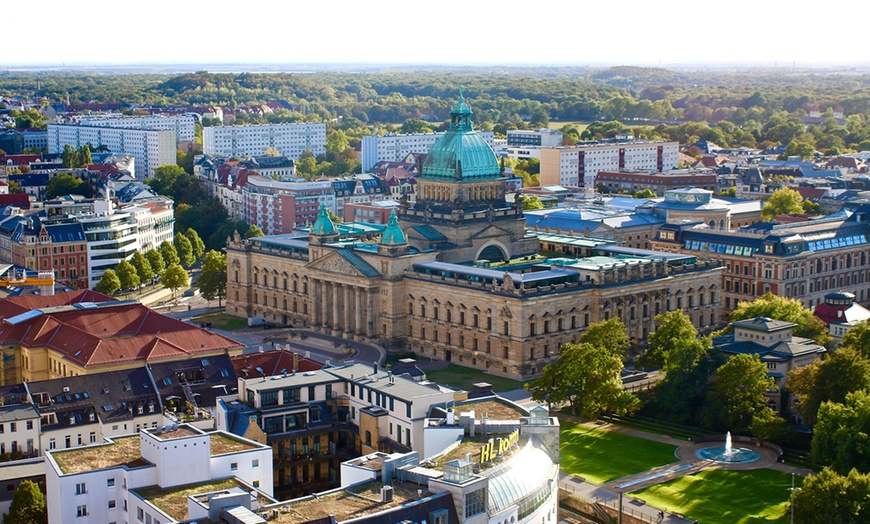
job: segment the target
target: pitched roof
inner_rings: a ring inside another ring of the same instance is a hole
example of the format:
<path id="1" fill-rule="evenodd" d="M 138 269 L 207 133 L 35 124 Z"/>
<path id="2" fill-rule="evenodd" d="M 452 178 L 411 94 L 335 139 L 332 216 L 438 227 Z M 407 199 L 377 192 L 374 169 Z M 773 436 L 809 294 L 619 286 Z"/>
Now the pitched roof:
<path id="1" fill-rule="evenodd" d="M 45 347 L 61 353 L 65 359 L 80 366 L 91 367 L 134 362 L 184 358 L 194 355 L 239 349 L 243 345 L 226 337 L 155 312 L 138 303 L 114 301 L 109 297 L 90 291 L 58 293 L 55 297 L 41 296 L 14 297 L 0 301 L 0 340 L 8 344 L 16 344 L 27 347 Z M 85 297 L 97 299 L 89 302 Z"/>
<path id="2" fill-rule="evenodd" d="M 232 364 L 237 375 L 244 378 L 260 375 L 256 368 L 264 369 L 266 376 L 274 376 L 295 370 L 302 373 L 322 369 L 324 364 L 313 359 L 298 354 L 292 351 L 283 349 L 274 349 L 258 353 L 250 353 L 232 357 Z"/>

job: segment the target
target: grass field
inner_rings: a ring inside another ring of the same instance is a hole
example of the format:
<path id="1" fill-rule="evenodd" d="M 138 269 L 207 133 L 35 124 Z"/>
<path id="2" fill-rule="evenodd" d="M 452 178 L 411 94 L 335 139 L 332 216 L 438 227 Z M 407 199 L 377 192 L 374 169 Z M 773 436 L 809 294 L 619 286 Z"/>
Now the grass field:
<path id="1" fill-rule="evenodd" d="M 218 313 L 210 313 L 192 318 L 191 321 L 195 323 L 206 323 L 211 322 L 213 328 L 231 331 L 243 327 L 247 326 L 247 320 L 243 318 L 231 316 L 224 313 Z"/>
<path id="2" fill-rule="evenodd" d="M 561 420 L 561 471 L 581 476 L 593 483 L 600 484 L 667 464 L 677 462 L 674 452 L 676 448 L 670 445 L 643 439 L 612 431 L 577 424 Z"/>
<path id="3" fill-rule="evenodd" d="M 431 381 L 450 386 L 464 389 L 470 391 L 473 384 L 479 382 L 486 382 L 492 384 L 494 391 L 499 392 L 520 389 L 524 386 L 521 382 L 488 374 L 476 369 L 469 368 L 453 364 L 449 364 L 444 370 L 432 370 L 426 372 L 427 378 Z"/>
<path id="4" fill-rule="evenodd" d="M 750 471 L 731 471 L 715 469 L 707 469 L 695 475 L 683 476 L 668 483 L 652 486 L 632 495 L 652 505 L 682 514 L 690 519 L 695 519 L 706 524 L 742 524 L 785 523 L 790 520 L 787 514 L 791 476 L 785 473 L 766 469 Z M 798 477 L 795 486 L 802 479 Z"/>

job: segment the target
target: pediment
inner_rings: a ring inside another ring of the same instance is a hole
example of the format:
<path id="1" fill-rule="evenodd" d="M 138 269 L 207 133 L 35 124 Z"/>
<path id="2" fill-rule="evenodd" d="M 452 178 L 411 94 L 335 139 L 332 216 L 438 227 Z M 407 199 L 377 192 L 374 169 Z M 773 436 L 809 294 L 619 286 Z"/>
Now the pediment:
<path id="1" fill-rule="evenodd" d="M 306 265 L 306 268 L 331 273 L 352 276 L 367 276 L 364 271 L 354 265 L 336 252 L 332 252 Z"/>
<path id="2" fill-rule="evenodd" d="M 477 239 L 500 238 L 511 237 L 512 233 L 504 229 L 494 225 L 489 225 L 489 226 L 479 231 L 471 236 L 472 239 Z"/>

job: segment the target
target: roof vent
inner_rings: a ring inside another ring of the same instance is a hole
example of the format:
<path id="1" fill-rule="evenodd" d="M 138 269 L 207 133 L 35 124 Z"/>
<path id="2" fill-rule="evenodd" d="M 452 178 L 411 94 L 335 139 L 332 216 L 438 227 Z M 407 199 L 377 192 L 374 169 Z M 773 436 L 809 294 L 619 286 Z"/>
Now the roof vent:
<path id="1" fill-rule="evenodd" d="M 63 387 L 62 389 L 63 393 L 64 391 L 65 393 L 70 391 L 70 388 L 68 387 Z"/>

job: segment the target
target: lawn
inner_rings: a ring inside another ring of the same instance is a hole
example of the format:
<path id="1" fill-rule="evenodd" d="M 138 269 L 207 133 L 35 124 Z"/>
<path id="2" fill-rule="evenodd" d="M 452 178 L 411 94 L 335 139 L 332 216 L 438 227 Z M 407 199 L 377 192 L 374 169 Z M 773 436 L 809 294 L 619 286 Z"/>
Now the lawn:
<path id="1" fill-rule="evenodd" d="M 191 321 L 196 324 L 207 323 L 212 323 L 212 327 L 218 329 L 230 331 L 238 329 L 246 326 L 248 321 L 244 318 L 236 317 L 218 312 L 210 313 L 192 318 Z"/>
<path id="2" fill-rule="evenodd" d="M 707 469 L 695 475 L 684 476 L 667 483 L 652 486 L 632 495 L 652 505 L 685 515 L 688 519 L 695 519 L 706 524 L 726 523 L 731 524 L 754 524 L 780 522 L 785 523 L 790 520 L 787 513 L 791 478 L 789 474 L 767 469 L 748 471 L 732 471 L 716 469 Z M 803 478 L 796 477 L 796 487 Z"/>
<path id="3" fill-rule="evenodd" d="M 482 371 L 453 364 L 449 364 L 444 370 L 432 370 L 426 372 L 427 378 L 431 381 L 450 386 L 463 389 L 470 391 L 473 384 L 479 382 L 486 382 L 492 385 L 494 391 L 499 392 L 522 389 L 523 385 L 521 382 L 488 374 Z"/>
<path id="4" fill-rule="evenodd" d="M 561 419 L 561 470 L 566 473 L 578 475 L 595 484 L 601 484 L 664 465 L 677 462 L 674 446 L 627 435 L 613 431 L 572 423 Z"/>

